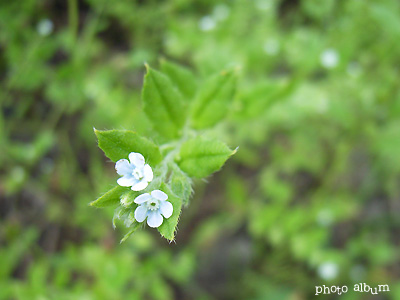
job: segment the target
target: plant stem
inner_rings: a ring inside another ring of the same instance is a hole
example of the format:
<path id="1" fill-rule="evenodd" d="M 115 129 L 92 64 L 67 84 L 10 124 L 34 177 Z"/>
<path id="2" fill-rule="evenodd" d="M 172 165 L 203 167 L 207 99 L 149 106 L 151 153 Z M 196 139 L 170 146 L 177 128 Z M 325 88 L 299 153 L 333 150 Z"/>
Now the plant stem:
<path id="1" fill-rule="evenodd" d="M 69 24 L 69 28 L 71 35 L 72 38 L 74 42 L 76 41 L 78 29 L 78 12 L 78 7 L 77 0 L 68 0 L 68 14 Z"/>

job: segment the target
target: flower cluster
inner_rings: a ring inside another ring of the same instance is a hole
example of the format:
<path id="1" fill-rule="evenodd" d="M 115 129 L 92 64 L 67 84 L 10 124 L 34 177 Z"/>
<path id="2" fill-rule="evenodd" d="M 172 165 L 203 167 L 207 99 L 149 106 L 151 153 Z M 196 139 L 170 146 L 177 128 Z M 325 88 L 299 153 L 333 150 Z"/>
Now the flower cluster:
<path id="1" fill-rule="evenodd" d="M 134 191 L 139 191 L 144 190 L 153 179 L 153 172 L 150 165 L 146 164 L 143 155 L 139 153 L 131 152 L 129 155 L 129 160 L 125 159 L 122 159 L 116 162 L 115 168 L 118 174 L 122 176 L 116 181 L 120 186 L 129 187 Z M 154 190 L 149 193 L 142 194 L 135 198 L 134 202 L 139 205 L 136 209 L 134 215 L 137 222 L 143 222 L 147 217 L 147 224 L 151 227 L 155 228 L 160 226 L 163 222 L 163 217 L 168 218 L 172 215 L 173 207 L 171 203 L 167 201 L 168 195 L 160 190 Z"/>

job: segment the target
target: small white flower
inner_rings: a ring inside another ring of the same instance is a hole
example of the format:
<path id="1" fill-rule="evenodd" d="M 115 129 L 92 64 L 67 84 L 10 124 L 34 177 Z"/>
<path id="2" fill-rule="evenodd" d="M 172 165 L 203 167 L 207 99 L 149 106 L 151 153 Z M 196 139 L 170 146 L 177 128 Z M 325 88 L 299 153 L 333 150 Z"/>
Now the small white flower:
<path id="1" fill-rule="evenodd" d="M 122 159 L 116 162 L 115 168 L 118 174 L 123 176 L 116 181 L 121 186 L 131 187 L 132 191 L 139 191 L 145 189 L 150 181 L 152 181 L 153 177 L 153 172 L 151 168 L 148 164 L 145 164 L 145 160 L 143 156 L 139 153 L 131 152 L 129 155 L 129 161 L 126 159 Z"/>
<path id="2" fill-rule="evenodd" d="M 172 215 L 173 211 L 173 207 L 171 203 L 167 201 L 169 195 L 159 190 L 155 190 L 150 193 L 146 193 L 139 196 L 135 198 L 134 202 L 140 205 L 135 209 L 134 218 L 139 222 L 143 222 L 147 218 L 147 224 L 151 227 L 155 228 L 160 226 L 163 222 L 163 217 L 168 218 Z"/>
<path id="3" fill-rule="evenodd" d="M 337 264 L 333 262 L 325 262 L 319 266 L 318 269 L 318 273 L 321 278 L 325 280 L 331 280 L 337 277 L 337 276 L 339 272 L 339 268 Z"/>
<path id="4" fill-rule="evenodd" d="M 322 66 L 328 69 L 330 69 L 334 68 L 338 65 L 339 61 L 339 56 L 338 52 L 334 49 L 330 48 L 331 49 L 327 49 L 323 52 L 321 54 L 320 58 Z"/>
<path id="5" fill-rule="evenodd" d="M 47 19 L 42 19 L 37 25 L 37 29 L 38 33 L 42 36 L 46 36 L 50 34 L 53 30 L 53 23 L 51 20 Z"/>
<path id="6" fill-rule="evenodd" d="M 216 23 L 214 19 L 210 16 L 207 15 L 207 16 L 202 17 L 199 22 L 199 26 L 202 31 L 210 31 L 214 29 L 216 25 Z"/>

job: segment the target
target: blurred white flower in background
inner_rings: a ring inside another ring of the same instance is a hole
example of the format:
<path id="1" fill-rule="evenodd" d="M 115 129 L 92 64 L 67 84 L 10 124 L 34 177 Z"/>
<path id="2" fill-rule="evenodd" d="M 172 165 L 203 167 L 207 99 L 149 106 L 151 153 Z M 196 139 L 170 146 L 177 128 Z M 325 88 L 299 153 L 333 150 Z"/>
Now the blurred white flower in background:
<path id="1" fill-rule="evenodd" d="M 199 22 L 199 26 L 200 30 L 205 31 L 209 31 L 213 30 L 216 26 L 216 22 L 215 21 L 211 16 L 207 15 L 207 16 L 202 17 Z"/>
<path id="2" fill-rule="evenodd" d="M 42 36 L 47 36 L 52 33 L 53 29 L 54 26 L 52 21 L 48 19 L 42 19 L 37 25 L 37 32 Z"/>
<path id="3" fill-rule="evenodd" d="M 264 43 L 263 48 L 266 53 L 272 56 L 276 55 L 279 53 L 280 49 L 280 45 L 278 40 L 274 39 L 269 39 Z"/>
<path id="4" fill-rule="evenodd" d="M 322 66 L 328 69 L 330 69 L 334 68 L 338 65 L 339 61 L 339 55 L 337 51 L 334 49 L 330 48 L 328 49 L 327 49 L 321 53 L 320 59 Z"/>
<path id="5" fill-rule="evenodd" d="M 337 264 L 333 262 L 324 262 L 319 266 L 317 271 L 319 276 L 323 279 L 326 280 L 331 280 L 337 277 L 337 276 L 339 272 L 339 268 Z"/>

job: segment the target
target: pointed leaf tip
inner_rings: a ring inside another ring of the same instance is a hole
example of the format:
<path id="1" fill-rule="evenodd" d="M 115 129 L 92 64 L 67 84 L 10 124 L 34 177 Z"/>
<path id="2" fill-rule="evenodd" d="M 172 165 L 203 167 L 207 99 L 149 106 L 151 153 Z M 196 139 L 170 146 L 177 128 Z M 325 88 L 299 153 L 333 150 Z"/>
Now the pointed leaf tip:
<path id="1" fill-rule="evenodd" d="M 148 118 L 151 122 L 155 130 L 168 139 L 172 139 L 180 136 L 182 128 L 186 119 L 186 107 L 181 94 L 167 75 L 161 72 L 155 70 L 147 65 L 146 67 L 147 72 L 144 78 L 142 93 L 143 109 Z"/>
<path id="2" fill-rule="evenodd" d="M 161 189 L 166 192 L 168 196 L 168 200 L 173 206 L 173 211 L 172 216 L 166 219 L 164 218 L 163 222 L 158 228 L 159 233 L 165 238 L 169 241 L 173 241 L 175 238 L 175 233 L 177 229 L 177 224 L 178 224 L 181 211 L 182 207 L 182 200 L 180 197 L 176 197 L 174 194 L 167 185 L 163 184 L 162 185 Z"/>
<path id="3" fill-rule="evenodd" d="M 191 177 L 201 178 L 206 177 L 219 170 L 230 156 L 234 154 L 236 150 L 232 150 L 225 144 L 217 140 L 208 140 L 201 137 L 196 137 L 196 138 L 189 140 L 183 144 L 177 162 L 180 168 Z"/>
<path id="4" fill-rule="evenodd" d="M 199 129 L 207 128 L 213 126 L 225 118 L 232 104 L 235 94 L 237 77 L 235 73 L 232 69 L 225 70 L 211 77 L 203 83 L 193 103 L 192 118 L 192 124 L 194 128 Z"/>
<path id="5" fill-rule="evenodd" d="M 90 206 L 92 206 L 100 208 L 117 205 L 120 203 L 120 198 L 123 193 L 126 192 L 126 188 L 120 186 L 116 186 L 107 192 L 96 200 L 89 203 Z"/>

